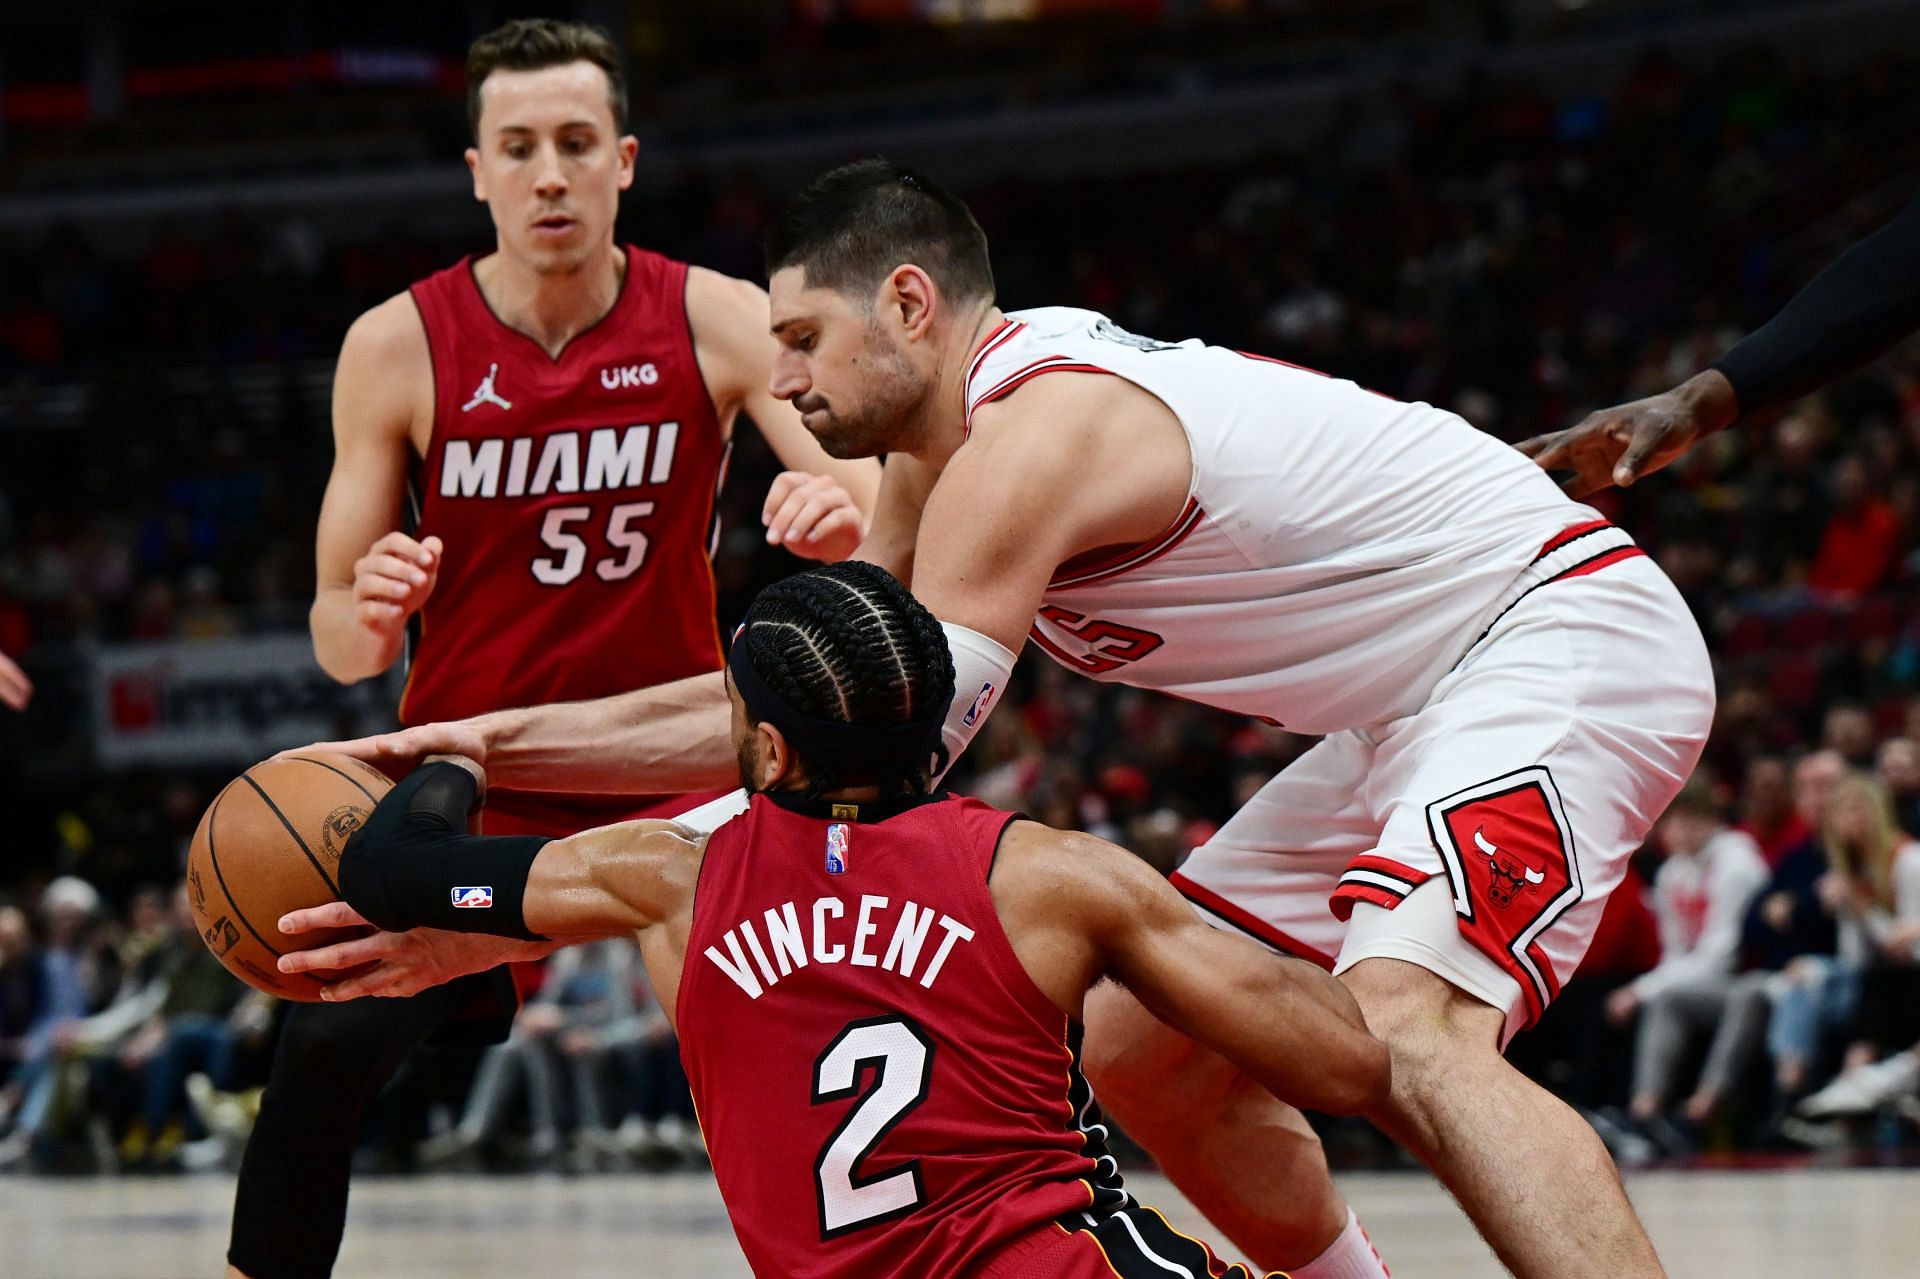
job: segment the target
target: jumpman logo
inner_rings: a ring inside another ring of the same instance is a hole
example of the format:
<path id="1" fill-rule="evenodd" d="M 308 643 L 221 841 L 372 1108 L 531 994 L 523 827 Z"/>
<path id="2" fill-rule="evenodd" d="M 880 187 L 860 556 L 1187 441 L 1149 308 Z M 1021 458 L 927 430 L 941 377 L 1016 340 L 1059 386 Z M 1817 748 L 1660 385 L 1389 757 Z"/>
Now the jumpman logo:
<path id="1" fill-rule="evenodd" d="M 470 401 L 463 406 L 463 412 L 468 412 L 485 403 L 491 403 L 504 410 L 511 409 L 512 404 L 496 393 L 494 385 L 498 370 L 498 364 L 490 364 L 488 373 L 481 383 Z"/>

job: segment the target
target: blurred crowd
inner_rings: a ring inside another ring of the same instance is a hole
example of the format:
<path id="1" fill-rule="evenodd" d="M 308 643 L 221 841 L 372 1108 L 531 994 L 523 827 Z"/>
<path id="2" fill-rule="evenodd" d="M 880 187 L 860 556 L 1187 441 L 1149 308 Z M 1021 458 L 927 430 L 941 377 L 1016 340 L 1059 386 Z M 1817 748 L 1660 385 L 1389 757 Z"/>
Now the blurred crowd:
<path id="1" fill-rule="evenodd" d="M 1063 182 L 1028 176 L 963 191 L 991 236 L 1004 305 L 1086 304 L 1136 331 L 1271 352 L 1396 395 L 1444 405 L 1513 440 L 1678 382 L 1767 315 L 1825 259 L 1911 193 L 1920 140 L 1914 65 L 1895 57 L 1828 71 L 1758 47 L 1697 66 L 1651 52 L 1608 94 L 1569 97 L 1523 81 L 1478 77 L 1443 92 L 1400 86 L 1356 96 L 1314 144 L 1244 165 Z M 1579 981 L 1515 1055 L 1589 1113 L 1627 1159 L 1727 1146 L 1893 1140 L 1920 1073 L 1913 976 L 1920 953 L 1920 783 L 1920 344 L 1787 411 L 1748 419 L 1666 473 L 1594 500 L 1656 557 L 1685 593 L 1716 651 L 1721 710 L 1701 773 L 1645 851 Z M 57 706 L 63 657 L 75 643 L 300 629 L 311 593 L 313 525 L 328 464 L 327 369 L 352 316 L 479 244 L 368 229 L 329 239 L 291 210 L 98 242 L 69 227 L 8 251 L 0 273 L 0 650 L 20 656 Z M 44 764 L 32 788 L 15 785 L 14 908 L 0 913 L 0 1063 L 10 1152 L 103 1118 L 116 1162 L 171 1161 L 209 1129 L 185 1083 L 200 1075 L 216 1109 L 254 1082 L 273 1016 L 218 981 L 150 886 L 177 878 L 196 816 L 222 778 L 188 772 L 98 773 Z M 961 785 L 1042 820 L 1112 836 L 1167 869 L 1310 741 L 1203 708 L 1094 684 L 1032 661 L 968 758 Z M 522 1128 L 525 1158 L 556 1159 L 571 1123 L 595 1151 L 678 1149 L 665 1062 L 629 955 L 593 954 L 553 973 L 554 998 L 466 1081 L 421 1083 L 444 1123 L 396 1118 L 436 1158 L 470 1158 Z M 629 196 L 622 235 L 733 274 L 758 276 L 757 235 L 776 196 L 746 177 L 691 174 Z M 718 571 L 724 622 L 791 563 L 758 536 L 758 507 L 774 463 L 746 432 L 724 503 Z M 592 1035 L 575 1035 L 574 1006 L 596 1008 Z"/>
<path id="2" fill-rule="evenodd" d="M 200 938 L 188 902 L 188 884 L 136 891 L 124 912 L 113 910 L 84 878 L 62 875 L 24 904 L 0 907 L 0 1170 L 199 1171 L 232 1168 L 256 1114 L 282 1006 L 232 977 Z M 522 1005 L 505 1042 L 482 1047 L 453 1035 L 409 1063 L 372 1116 L 367 1162 L 432 1167 L 528 1167 L 574 1171 L 672 1167 L 706 1157 L 673 1036 L 647 985 L 636 942 L 621 938 L 570 948 L 548 962 L 538 989 Z"/>

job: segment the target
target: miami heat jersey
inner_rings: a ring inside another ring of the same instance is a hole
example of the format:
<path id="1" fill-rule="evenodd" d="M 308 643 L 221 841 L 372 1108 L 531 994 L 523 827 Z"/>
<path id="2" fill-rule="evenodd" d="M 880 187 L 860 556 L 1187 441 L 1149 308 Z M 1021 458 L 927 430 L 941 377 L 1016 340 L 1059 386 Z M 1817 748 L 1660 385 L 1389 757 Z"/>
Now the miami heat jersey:
<path id="1" fill-rule="evenodd" d="M 796 1279 L 974 1275 L 986 1258 L 1037 1233 L 1096 1227 L 1130 1204 L 1104 1146 L 1105 1131 L 1077 1067 L 1078 1028 L 1031 982 L 1001 926 L 986 882 L 1000 836 L 1013 817 L 969 799 L 933 799 L 877 820 L 805 816 L 760 795 L 710 837 L 698 886 L 678 1001 L 682 1053 L 718 1181 L 740 1243 L 756 1274 Z"/>
<path id="2" fill-rule="evenodd" d="M 1046 308 L 1011 314 L 968 365 L 967 414 L 1049 371 L 1095 372 L 1124 377 L 1159 398 L 1182 423 L 1194 461 L 1187 504 L 1177 521 L 1154 543 L 1063 565 L 1045 595 L 1030 637 L 1060 663 L 1098 679 L 1157 689 L 1317 735 L 1410 715 L 1531 578 L 1598 562 L 1590 557 L 1626 552 L 1630 539 L 1566 497 L 1531 461 L 1452 414 L 1423 403 L 1403 403 L 1297 366 L 1191 341 L 1168 343 L 1139 337 L 1084 309 Z"/>
<path id="3" fill-rule="evenodd" d="M 687 265 L 632 247 L 614 308 L 555 357 L 492 314 L 467 260 L 412 286 L 433 356 L 435 407 L 431 445 L 417 473 L 418 536 L 438 535 L 446 545 L 436 587 L 423 609 L 400 718 L 407 724 L 462 718 L 494 709 L 600 697 L 719 669 L 722 663 L 710 562 L 715 497 L 726 454 L 720 424 L 694 355 L 685 302 Z M 496 790 L 488 812 L 501 817 L 539 801 Z M 624 814 L 604 801 L 587 813 L 589 826 Z"/>

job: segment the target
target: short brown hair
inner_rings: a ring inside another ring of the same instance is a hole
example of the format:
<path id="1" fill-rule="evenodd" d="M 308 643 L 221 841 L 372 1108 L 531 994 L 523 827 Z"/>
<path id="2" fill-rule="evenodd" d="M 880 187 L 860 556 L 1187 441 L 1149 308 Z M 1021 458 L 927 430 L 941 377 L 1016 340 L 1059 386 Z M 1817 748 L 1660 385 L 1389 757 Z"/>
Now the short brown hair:
<path id="1" fill-rule="evenodd" d="M 792 265 L 804 268 L 806 286 L 868 297 L 897 266 L 910 263 L 922 267 L 941 289 L 957 299 L 992 301 L 995 291 L 986 236 L 965 204 L 922 174 L 880 157 L 849 163 L 820 176 L 794 196 L 775 217 L 765 239 L 765 265 L 769 276 Z"/>
<path id="2" fill-rule="evenodd" d="M 480 90 L 486 79 L 497 70 L 528 71 L 586 61 L 602 69 L 609 83 L 609 102 L 617 129 L 624 129 L 627 111 L 627 91 L 618 49 L 604 32 L 590 25 L 547 18 L 516 19 L 477 39 L 470 47 L 466 65 L 467 100 L 470 126 L 477 141 L 481 111 Z"/>

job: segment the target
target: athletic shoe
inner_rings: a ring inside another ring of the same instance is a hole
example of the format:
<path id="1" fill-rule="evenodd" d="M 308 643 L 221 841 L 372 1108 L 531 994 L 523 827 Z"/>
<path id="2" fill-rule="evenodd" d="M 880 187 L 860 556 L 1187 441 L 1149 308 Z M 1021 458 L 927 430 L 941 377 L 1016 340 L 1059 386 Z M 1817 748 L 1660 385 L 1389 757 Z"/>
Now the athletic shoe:
<path id="1" fill-rule="evenodd" d="M 1847 1070 L 1823 1088 L 1802 1100 L 1795 1109 L 1803 1118 L 1816 1119 L 1868 1114 L 1920 1088 L 1920 1057 L 1911 1052 L 1903 1052 L 1886 1059 Z"/>

